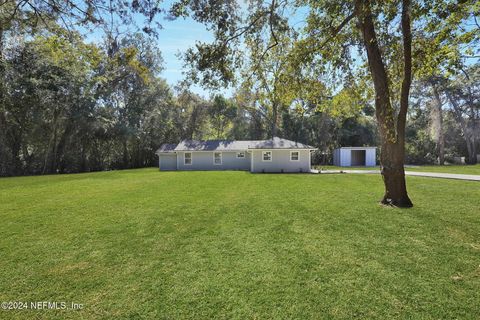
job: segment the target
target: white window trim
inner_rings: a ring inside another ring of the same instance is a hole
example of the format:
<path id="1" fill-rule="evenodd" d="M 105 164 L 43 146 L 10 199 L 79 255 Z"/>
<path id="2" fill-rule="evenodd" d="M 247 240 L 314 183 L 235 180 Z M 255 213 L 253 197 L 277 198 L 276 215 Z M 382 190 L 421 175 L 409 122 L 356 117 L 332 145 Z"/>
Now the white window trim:
<path id="1" fill-rule="evenodd" d="M 262 162 L 272 162 L 273 156 L 273 152 L 271 151 L 262 151 Z M 266 153 L 268 153 L 266 152 L 270 153 L 270 160 L 265 160 L 264 155 Z"/>
<path id="2" fill-rule="evenodd" d="M 193 161 L 193 153 L 191 152 L 184 152 L 184 165 L 188 166 L 191 165 L 192 165 Z M 187 154 L 190 154 L 190 161 L 189 165 L 187 162 L 186 164 L 186 159 L 185 155 Z"/>
<path id="3" fill-rule="evenodd" d="M 223 161 L 223 153 L 221 152 L 213 152 L 213 164 L 216 165 L 222 165 Z M 216 163 L 215 160 L 215 155 L 216 153 L 220 154 L 220 163 Z"/>
<path id="4" fill-rule="evenodd" d="M 238 158 L 242 159 L 246 158 L 246 153 L 242 151 L 236 153 L 236 158 Z M 239 157 L 239 154 L 243 154 L 243 157 Z"/>
<path id="5" fill-rule="evenodd" d="M 300 161 L 300 153 L 299 151 L 290 151 L 290 161 L 292 162 L 296 162 Z M 292 154 L 295 152 L 298 154 L 298 159 L 296 160 L 292 159 Z"/>

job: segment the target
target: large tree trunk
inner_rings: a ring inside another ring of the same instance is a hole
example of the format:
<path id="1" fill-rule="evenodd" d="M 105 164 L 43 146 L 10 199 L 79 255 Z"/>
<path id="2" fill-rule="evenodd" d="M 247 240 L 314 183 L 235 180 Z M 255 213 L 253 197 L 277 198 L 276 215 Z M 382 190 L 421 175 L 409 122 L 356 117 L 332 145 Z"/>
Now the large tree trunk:
<path id="1" fill-rule="evenodd" d="M 381 160 L 381 171 L 385 187 L 385 193 L 380 203 L 401 207 L 412 207 L 413 205 L 408 196 L 406 185 L 404 167 L 404 144 L 399 142 L 395 143 L 387 142 L 382 141 L 382 146 L 380 158 Z"/>
<path id="2" fill-rule="evenodd" d="M 381 171 L 385 187 L 385 194 L 380 203 L 400 207 L 412 207 L 413 205 L 407 194 L 404 167 L 404 153 L 406 114 L 408 106 L 408 99 L 411 82 L 411 42 L 410 19 L 410 0 L 404 0 L 402 14 L 402 27 L 404 51 L 404 78 L 402 84 L 400 107 L 397 118 L 395 123 L 395 111 L 391 104 L 390 91 L 388 85 L 388 77 L 377 40 L 369 0 L 356 0 L 356 13 L 358 18 L 360 31 L 362 32 L 364 43 L 366 49 L 370 71 L 373 80 L 376 95 L 375 100 L 376 114 L 381 140 Z"/>

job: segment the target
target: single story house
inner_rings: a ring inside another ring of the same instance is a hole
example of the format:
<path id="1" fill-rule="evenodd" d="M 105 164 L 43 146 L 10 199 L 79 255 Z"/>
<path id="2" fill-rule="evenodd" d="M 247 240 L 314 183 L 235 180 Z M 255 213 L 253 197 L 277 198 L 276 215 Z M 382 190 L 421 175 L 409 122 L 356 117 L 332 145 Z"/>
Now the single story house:
<path id="1" fill-rule="evenodd" d="M 342 147 L 334 150 L 333 158 L 335 166 L 376 166 L 376 147 Z"/>
<path id="2" fill-rule="evenodd" d="M 310 172 L 311 166 L 311 151 L 317 149 L 308 145 L 276 137 L 269 140 L 232 141 L 226 140 L 209 140 L 205 141 L 185 140 L 177 144 L 164 144 L 156 152 L 159 158 L 159 169 L 163 171 L 166 170 L 243 170 L 253 172 Z"/>

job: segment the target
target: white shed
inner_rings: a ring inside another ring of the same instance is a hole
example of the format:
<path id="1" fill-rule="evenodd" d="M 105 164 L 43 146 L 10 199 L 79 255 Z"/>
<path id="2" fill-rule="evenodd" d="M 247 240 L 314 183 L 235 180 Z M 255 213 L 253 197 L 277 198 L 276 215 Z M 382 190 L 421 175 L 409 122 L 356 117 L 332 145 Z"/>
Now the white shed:
<path id="1" fill-rule="evenodd" d="M 334 150 L 333 159 L 334 157 L 334 165 L 337 166 L 376 166 L 376 147 L 342 147 Z"/>

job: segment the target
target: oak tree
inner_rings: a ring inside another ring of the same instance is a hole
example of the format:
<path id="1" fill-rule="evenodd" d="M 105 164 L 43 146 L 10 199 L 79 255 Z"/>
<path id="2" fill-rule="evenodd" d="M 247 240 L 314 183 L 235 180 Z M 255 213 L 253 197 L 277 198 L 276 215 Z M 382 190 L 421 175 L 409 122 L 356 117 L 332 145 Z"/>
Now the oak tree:
<path id="1" fill-rule="evenodd" d="M 235 80 L 237 67 L 242 63 L 242 40 L 253 34 L 269 34 L 270 38 L 277 39 L 286 32 L 284 21 L 288 21 L 291 28 L 299 28 L 300 36 L 295 42 L 291 57 L 294 68 L 316 67 L 319 74 L 332 77 L 338 82 L 364 68 L 368 70 L 374 91 L 375 112 L 381 141 L 380 164 L 386 191 L 380 203 L 401 207 L 409 207 L 413 205 L 407 193 L 404 168 L 405 146 L 405 130 L 410 90 L 417 61 L 424 58 L 420 55 L 421 43 L 414 40 L 415 30 L 429 26 L 431 32 L 446 32 L 457 29 L 458 25 L 471 17 L 471 10 L 475 5 L 475 1 L 463 1 L 459 4 L 448 1 L 421 1 L 401 0 L 374 1 L 370 0 L 338 1 L 264 1 L 250 1 L 246 7 L 231 1 L 203 0 L 185 0 L 177 2 L 171 12 L 177 16 L 189 15 L 212 30 L 215 40 L 210 43 L 199 43 L 186 54 L 185 58 L 193 67 L 193 79 L 205 84 L 228 84 Z M 258 65 L 272 48 L 282 44 L 274 40 L 259 57 Z M 435 23 L 439 19 L 449 20 L 446 24 Z M 448 19 L 449 15 L 458 12 L 454 19 Z M 305 13 L 306 19 L 295 19 Z"/>

